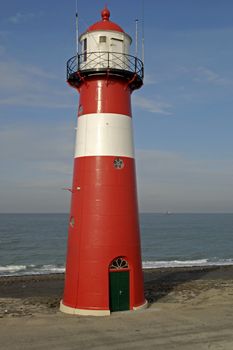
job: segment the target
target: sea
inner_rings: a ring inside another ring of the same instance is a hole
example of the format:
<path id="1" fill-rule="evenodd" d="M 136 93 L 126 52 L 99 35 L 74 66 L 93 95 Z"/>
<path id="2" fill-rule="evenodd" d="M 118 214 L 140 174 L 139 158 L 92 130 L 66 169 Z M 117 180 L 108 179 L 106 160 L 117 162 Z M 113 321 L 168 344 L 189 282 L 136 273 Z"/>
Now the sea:
<path id="1" fill-rule="evenodd" d="M 142 213 L 140 219 L 143 268 L 180 267 L 222 265 L 233 265 L 233 214 L 208 214 Z M 65 271 L 65 266 L 68 222 L 68 214 L 0 214 L 0 276 L 42 274 L 61 273 Z"/>

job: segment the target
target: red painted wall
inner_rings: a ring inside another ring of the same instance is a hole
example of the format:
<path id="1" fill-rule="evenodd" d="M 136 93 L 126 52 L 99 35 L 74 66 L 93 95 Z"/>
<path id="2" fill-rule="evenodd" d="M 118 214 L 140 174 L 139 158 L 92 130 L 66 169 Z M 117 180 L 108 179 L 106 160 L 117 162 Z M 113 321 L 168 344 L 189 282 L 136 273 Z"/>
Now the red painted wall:
<path id="1" fill-rule="evenodd" d="M 125 166 L 121 169 L 114 168 L 114 160 L 118 155 L 112 156 L 95 156 L 79 157 L 74 160 L 74 167 L 70 219 L 73 216 L 74 224 L 69 226 L 65 286 L 63 304 L 75 308 L 105 310 L 109 309 L 109 265 L 113 259 L 119 256 L 123 256 L 128 260 L 130 273 L 130 308 L 144 304 L 143 277 L 141 263 L 141 255 L 136 183 L 134 159 L 120 156 Z M 131 92 L 128 88 L 126 82 L 120 78 L 109 80 L 105 78 L 94 78 L 86 80 L 79 89 L 80 94 L 79 115 L 92 113 L 117 113 L 131 116 Z"/>

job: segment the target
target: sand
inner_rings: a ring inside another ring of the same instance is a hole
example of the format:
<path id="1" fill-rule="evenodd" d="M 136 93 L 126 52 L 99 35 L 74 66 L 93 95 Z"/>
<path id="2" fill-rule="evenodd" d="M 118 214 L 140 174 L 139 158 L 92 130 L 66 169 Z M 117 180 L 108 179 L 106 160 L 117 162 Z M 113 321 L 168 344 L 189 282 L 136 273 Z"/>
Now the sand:
<path id="1" fill-rule="evenodd" d="M 188 349 L 214 349 L 233 350 L 233 266 L 219 267 L 159 269 L 144 270 L 146 296 L 150 304 L 148 309 L 135 312 L 114 313 L 108 317 L 94 317 L 72 316 L 59 312 L 59 302 L 62 294 L 64 278 L 63 274 L 46 275 L 42 276 L 0 277 L 0 350 L 6 350 L 63 349 L 117 349 L 154 349 L 159 350 Z"/>

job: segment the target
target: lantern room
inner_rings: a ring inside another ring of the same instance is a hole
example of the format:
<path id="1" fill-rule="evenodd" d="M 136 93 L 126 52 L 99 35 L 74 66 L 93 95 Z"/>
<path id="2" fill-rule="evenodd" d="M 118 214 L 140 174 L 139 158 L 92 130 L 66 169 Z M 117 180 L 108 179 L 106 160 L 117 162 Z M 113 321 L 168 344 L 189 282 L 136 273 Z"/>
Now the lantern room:
<path id="1" fill-rule="evenodd" d="M 67 80 L 73 87 L 79 87 L 84 77 L 92 75 L 99 75 L 104 74 L 121 76 L 125 79 L 128 79 L 130 87 L 133 90 L 141 87 L 143 83 L 143 64 L 141 60 L 134 56 L 130 55 L 130 47 L 132 40 L 130 36 L 117 24 L 111 21 L 110 20 L 110 11 L 105 7 L 101 13 L 102 20 L 99 21 L 89 27 L 79 38 L 81 48 L 80 53 L 70 59 L 67 63 Z"/>
<path id="2" fill-rule="evenodd" d="M 110 11 L 106 8 L 101 12 L 102 20 L 96 23 L 89 27 L 85 33 L 81 35 L 79 39 L 81 46 L 81 60 L 80 69 L 87 69 L 110 68 L 125 69 L 126 65 L 125 55 L 129 54 L 130 47 L 132 40 L 130 36 L 124 32 L 120 26 L 109 20 L 110 15 Z"/>

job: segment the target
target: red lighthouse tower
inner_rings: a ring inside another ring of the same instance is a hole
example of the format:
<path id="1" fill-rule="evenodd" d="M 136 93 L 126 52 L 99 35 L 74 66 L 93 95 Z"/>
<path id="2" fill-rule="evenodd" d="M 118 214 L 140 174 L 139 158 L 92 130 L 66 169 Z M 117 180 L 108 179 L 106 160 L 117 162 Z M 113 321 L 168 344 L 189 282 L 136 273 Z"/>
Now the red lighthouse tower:
<path id="1" fill-rule="evenodd" d="M 120 26 L 109 20 L 110 12 L 106 7 L 101 13 L 102 20 L 89 27 L 85 33 L 80 36 L 81 53 L 69 60 L 67 64 L 67 79 L 70 85 L 78 90 L 80 97 L 78 111 L 78 122 L 74 161 L 74 167 L 68 241 L 64 296 L 60 307 L 61 311 L 72 314 L 93 315 L 109 315 L 111 311 L 136 310 L 146 306 L 146 301 L 144 297 L 137 199 L 131 107 L 131 93 L 143 85 L 143 63 L 137 58 L 129 54 L 131 39 Z"/>

